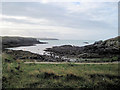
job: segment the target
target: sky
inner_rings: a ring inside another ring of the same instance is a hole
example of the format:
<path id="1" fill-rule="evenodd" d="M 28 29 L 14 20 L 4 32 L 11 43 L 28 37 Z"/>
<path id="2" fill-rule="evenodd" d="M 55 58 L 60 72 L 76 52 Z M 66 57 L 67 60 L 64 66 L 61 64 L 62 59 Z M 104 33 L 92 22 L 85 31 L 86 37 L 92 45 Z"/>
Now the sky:
<path id="1" fill-rule="evenodd" d="M 1 17 L 2 15 L 2 24 L 0 27 L 0 36 L 20 36 L 49 38 L 67 39 L 88 40 L 101 40 L 110 38 L 115 37 L 118 35 L 118 3 L 116 2 L 47 2 L 3 2 L 2 5 L 2 14 L 0 14 Z"/>

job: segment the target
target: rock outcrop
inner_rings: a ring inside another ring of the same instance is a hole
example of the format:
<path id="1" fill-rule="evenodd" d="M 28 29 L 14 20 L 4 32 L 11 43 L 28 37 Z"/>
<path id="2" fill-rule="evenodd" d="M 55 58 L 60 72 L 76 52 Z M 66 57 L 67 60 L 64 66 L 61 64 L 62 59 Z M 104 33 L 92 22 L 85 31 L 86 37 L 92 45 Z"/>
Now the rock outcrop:
<path id="1" fill-rule="evenodd" d="M 118 55 L 117 56 L 120 54 L 119 48 L 120 50 L 120 46 L 119 46 L 120 44 L 119 39 L 120 41 L 120 36 L 118 36 L 118 37 L 110 39 L 103 41 L 98 41 L 93 44 L 85 46 L 80 47 L 76 46 L 69 45 L 57 46 L 56 46 L 52 48 L 48 48 L 44 51 L 55 53 L 58 55 L 62 55 L 63 56 L 67 55 L 72 56 L 82 57 L 86 58 L 84 57 L 91 58 L 95 58 L 106 57 L 110 57 Z"/>

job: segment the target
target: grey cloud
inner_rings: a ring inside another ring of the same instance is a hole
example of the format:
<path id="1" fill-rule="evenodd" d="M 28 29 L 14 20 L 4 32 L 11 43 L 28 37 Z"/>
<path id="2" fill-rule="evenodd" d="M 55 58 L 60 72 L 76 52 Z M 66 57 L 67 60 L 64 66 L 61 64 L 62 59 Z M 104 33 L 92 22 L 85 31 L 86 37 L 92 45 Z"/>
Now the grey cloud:
<path id="1" fill-rule="evenodd" d="M 55 3 L 48 3 L 46 4 L 29 2 L 25 3 L 26 2 L 18 3 L 11 3 L 5 2 L 7 3 L 3 3 L 2 7 L 3 11 L 3 15 L 14 16 L 23 16 L 35 18 L 37 19 L 42 18 L 48 19 L 48 20 L 52 22 L 47 25 L 56 26 L 61 26 L 73 28 L 77 29 L 81 29 L 86 30 L 86 32 L 90 30 L 98 30 L 99 33 L 99 29 L 100 30 L 104 32 L 105 29 L 107 33 L 108 32 L 113 32 L 113 30 L 117 29 L 117 22 L 115 22 L 116 18 L 117 17 L 111 17 L 110 14 L 117 12 L 115 11 L 108 11 L 108 12 L 106 11 L 111 9 L 114 5 L 111 7 L 112 6 L 108 3 L 106 3 L 105 7 L 100 8 L 93 11 L 92 10 L 88 12 L 82 13 L 68 13 L 66 9 L 64 7 L 60 7 L 54 4 L 57 4 Z M 115 18 L 115 20 L 113 19 L 112 23 L 111 24 L 106 22 L 107 21 L 101 21 L 89 20 L 93 18 L 86 13 L 90 13 L 94 15 L 95 16 L 99 16 L 99 14 L 103 16 L 103 17 L 108 15 L 109 18 L 112 19 L 110 18 Z M 31 22 L 23 20 L 11 19 L 3 19 L 4 21 L 20 23 L 25 24 L 30 24 L 41 25 L 43 24 Z M 102 11 L 106 12 L 104 13 L 104 15 Z M 50 33 L 49 35 L 52 33 L 48 32 Z"/>
<path id="2" fill-rule="evenodd" d="M 107 23 L 98 21 L 90 21 L 89 18 L 91 18 L 83 13 L 77 13 L 79 14 L 74 13 L 69 16 L 70 15 L 64 15 L 67 13 L 65 9 L 63 8 L 58 7 L 53 5 L 47 4 L 35 3 L 31 2 L 33 3 L 27 3 L 29 2 L 25 3 L 24 2 L 22 3 L 3 3 L 3 14 L 7 15 L 22 16 L 27 16 L 35 18 L 46 18 L 51 21 L 53 21 L 56 23 L 53 25 L 58 25 L 70 27 L 75 28 L 80 28 L 85 29 L 90 27 L 91 28 L 99 27 L 99 28 L 103 29 L 107 28 L 111 29 L 111 25 L 110 27 Z M 21 21 L 21 23 L 23 23 L 34 24 L 34 23 L 23 21 Z M 20 23 L 20 21 L 21 20 L 11 20 L 11 21 L 15 22 L 15 21 Z M 96 15 L 97 15 L 99 10 L 94 12 L 92 13 Z M 110 9 L 107 6 L 108 10 Z M 10 19 L 8 20 L 9 22 L 10 20 Z M 36 22 L 35 24 L 37 24 Z M 87 28 L 86 26 L 87 24 Z"/>

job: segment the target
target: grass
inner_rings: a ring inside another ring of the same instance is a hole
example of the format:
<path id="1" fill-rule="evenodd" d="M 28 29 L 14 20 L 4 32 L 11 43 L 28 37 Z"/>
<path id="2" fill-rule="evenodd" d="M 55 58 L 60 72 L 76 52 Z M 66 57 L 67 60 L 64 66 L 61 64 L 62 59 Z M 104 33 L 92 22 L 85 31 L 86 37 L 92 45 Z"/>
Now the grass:
<path id="1" fill-rule="evenodd" d="M 120 84 L 120 82 L 118 72 L 118 64 L 101 64 L 97 65 L 93 64 L 79 64 L 81 65 L 75 64 L 33 64 L 35 63 L 29 64 L 24 64 L 23 61 L 13 59 L 15 57 L 7 54 L 3 54 L 2 56 L 3 64 L 3 88 L 92 88 L 103 89 L 103 88 L 107 90 L 107 89 L 118 88 Z"/>
<path id="2" fill-rule="evenodd" d="M 118 56 L 114 56 L 110 58 L 103 57 L 105 58 L 76 58 L 77 60 L 77 62 L 110 62 L 119 61 L 119 57 Z"/>

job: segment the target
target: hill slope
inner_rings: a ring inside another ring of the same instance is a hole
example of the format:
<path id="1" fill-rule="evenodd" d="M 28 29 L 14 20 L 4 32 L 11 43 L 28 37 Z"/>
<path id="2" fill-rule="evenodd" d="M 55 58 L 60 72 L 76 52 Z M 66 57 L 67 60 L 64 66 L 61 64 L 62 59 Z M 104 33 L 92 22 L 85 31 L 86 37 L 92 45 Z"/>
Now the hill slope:
<path id="1" fill-rule="evenodd" d="M 36 44 L 43 44 L 43 42 L 39 42 L 36 38 L 31 38 L 17 37 L 2 37 L 2 47 L 5 48 L 15 47 L 24 46 L 30 46 Z"/>
<path id="2" fill-rule="evenodd" d="M 56 46 L 52 48 L 48 48 L 44 51 L 52 52 L 55 53 L 59 55 L 67 55 L 81 57 L 87 57 L 91 58 L 100 57 L 110 57 L 115 55 L 119 55 L 120 54 L 119 49 L 120 48 L 119 44 L 120 36 L 118 37 L 117 37 L 103 41 L 98 41 L 93 44 L 85 46 L 80 47 L 76 46 L 69 45 L 57 46 Z"/>

